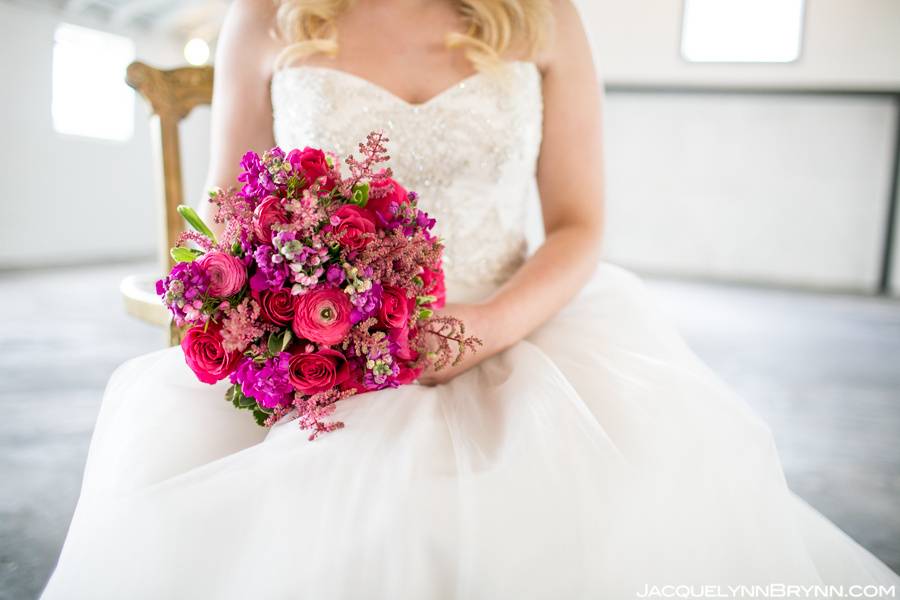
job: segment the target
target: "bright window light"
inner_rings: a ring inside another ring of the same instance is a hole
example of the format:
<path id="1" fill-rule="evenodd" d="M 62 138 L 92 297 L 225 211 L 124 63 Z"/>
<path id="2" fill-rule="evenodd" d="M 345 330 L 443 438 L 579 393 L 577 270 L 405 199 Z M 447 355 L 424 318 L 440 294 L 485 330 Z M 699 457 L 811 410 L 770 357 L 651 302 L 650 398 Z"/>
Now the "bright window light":
<path id="1" fill-rule="evenodd" d="M 205 40 L 198 38 L 193 38 L 187 42 L 184 48 L 184 55 L 189 64 L 196 66 L 200 66 L 206 64 L 210 55 L 210 50 L 209 46 Z"/>
<path id="2" fill-rule="evenodd" d="M 55 130 L 59 133 L 111 140 L 124 141 L 132 137 L 134 125 L 134 94 L 124 81 L 127 66 L 134 58 L 134 44 L 129 38 L 68 24 L 60 24 L 55 31 L 53 55 L 51 112 Z"/>
<path id="3" fill-rule="evenodd" d="M 681 52 L 685 59 L 694 62 L 791 62 L 799 57 L 802 39 L 804 0 L 684 0 Z"/>

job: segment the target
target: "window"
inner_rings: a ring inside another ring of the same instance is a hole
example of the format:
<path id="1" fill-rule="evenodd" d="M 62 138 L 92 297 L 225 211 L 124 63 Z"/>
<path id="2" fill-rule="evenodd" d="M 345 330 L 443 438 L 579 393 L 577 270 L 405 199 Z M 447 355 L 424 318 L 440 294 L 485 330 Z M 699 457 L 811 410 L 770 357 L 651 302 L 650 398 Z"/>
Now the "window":
<path id="1" fill-rule="evenodd" d="M 121 141 L 132 138 L 134 124 L 134 94 L 124 81 L 127 65 L 134 59 L 134 43 L 128 38 L 68 24 L 60 24 L 55 31 L 53 55 L 51 108 L 53 124 L 56 131 L 65 134 Z"/>
<path id="2" fill-rule="evenodd" d="M 681 53 L 686 60 L 694 62 L 791 62 L 799 57 L 802 37 L 804 6 L 804 0 L 684 0 Z"/>

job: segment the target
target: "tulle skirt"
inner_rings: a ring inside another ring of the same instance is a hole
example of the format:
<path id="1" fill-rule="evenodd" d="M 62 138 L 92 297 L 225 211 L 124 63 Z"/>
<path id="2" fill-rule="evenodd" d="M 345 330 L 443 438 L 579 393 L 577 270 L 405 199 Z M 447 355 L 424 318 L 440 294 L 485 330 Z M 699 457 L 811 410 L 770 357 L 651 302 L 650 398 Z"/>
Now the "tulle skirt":
<path id="1" fill-rule="evenodd" d="M 737 586 L 841 585 L 898 586 L 898 576 L 787 489 L 769 428 L 692 353 L 654 305 L 640 279 L 617 267 L 602 263 L 590 284 L 560 313 L 525 340 L 441 387 L 414 385 L 357 396 L 339 403 L 334 417 L 347 425 L 310 443 L 295 422 L 283 422 L 266 431 L 223 399 L 225 383 L 210 387 L 195 380 L 177 347 L 142 356 L 121 365 L 109 382 L 91 446 L 81 496 L 58 566 L 43 595 L 47 599 L 288 599 L 620 599 L 646 597 L 664 586 L 725 591 Z M 459 298 L 481 293 L 449 285 Z"/>

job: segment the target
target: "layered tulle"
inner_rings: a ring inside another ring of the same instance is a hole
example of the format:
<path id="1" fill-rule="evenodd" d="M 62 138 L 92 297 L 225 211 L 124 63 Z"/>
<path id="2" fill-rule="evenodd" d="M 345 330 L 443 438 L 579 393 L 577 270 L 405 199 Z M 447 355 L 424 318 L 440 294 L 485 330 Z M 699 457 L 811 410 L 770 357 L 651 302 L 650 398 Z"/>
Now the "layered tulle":
<path id="1" fill-rule="evenodd" d="M 527 340 L 439 387 L 411 386 L 362 395 L 339 403 L 335 416 L 347 426 L 313 442 L 291 421 L 263 431 L 222 399 L 222 387 L 197 383 L 176 348 L 129 360 L 110 380 L 90 452 L 82 496 L 58 567 L 45 592 L 44 598 L 264 598 L 371 599 L 634 598 L 648 586 L 668 584 L 898 584 L 895 574 L 787 490 L 769 429 L 698 360 L 661 316 L 639 279 L 618 268 L 603 264 L 590 284 L 569 306 Z M 457 296 L 483 293 L 450 287 Z"/>

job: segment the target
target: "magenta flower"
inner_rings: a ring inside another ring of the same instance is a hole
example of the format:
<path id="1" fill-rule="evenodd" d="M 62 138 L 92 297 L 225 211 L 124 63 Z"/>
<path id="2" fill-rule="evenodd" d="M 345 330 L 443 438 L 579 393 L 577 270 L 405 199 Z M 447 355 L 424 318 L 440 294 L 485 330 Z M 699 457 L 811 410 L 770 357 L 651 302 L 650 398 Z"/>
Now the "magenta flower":
<path id="1" fill-rule="evenodd" d="M 205 323 L 210 316 L 201 311 L 210 283 L 207 274 L 196 262 L 182 262 L 176 264 L 167 277 L 156 282 L 156 291 L 172 314 L 178 326 L 189 324 Z"/>
<path id="2" fill-rule="evenodd" d="M 245 396 L 255 399 L 259 405 L 269 409 L 290 405 L 294 390 L 289 379 L 289 361 L 291 357 L 290 353 L 283 352 L 259 365 L 251 358 L 243 358 L 230 378 L 231 383 L 240 384 L 241 390 Z"/>

